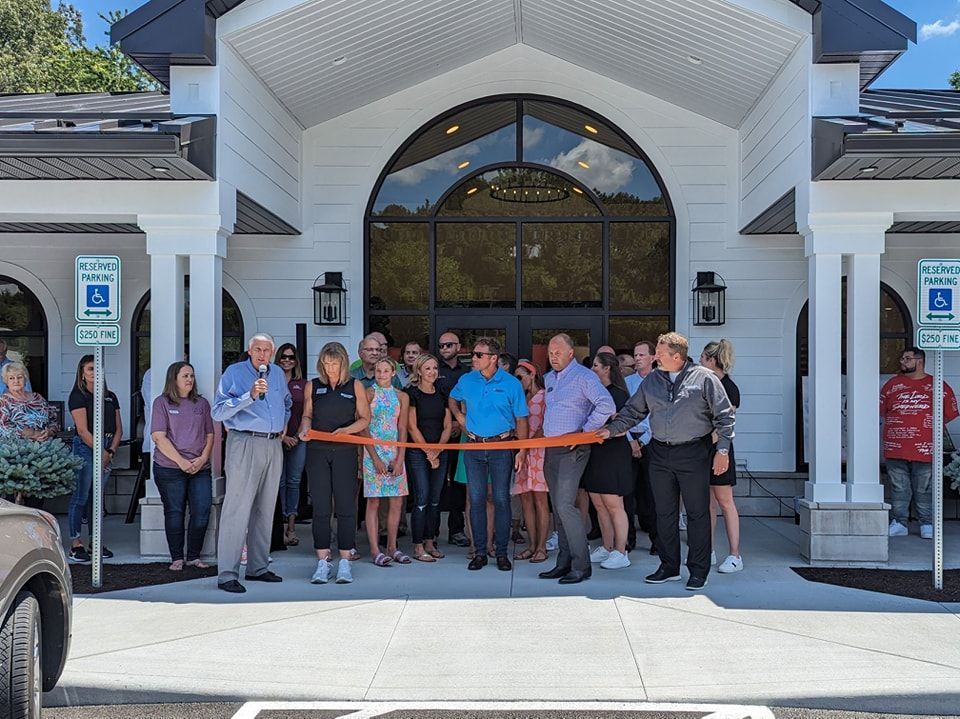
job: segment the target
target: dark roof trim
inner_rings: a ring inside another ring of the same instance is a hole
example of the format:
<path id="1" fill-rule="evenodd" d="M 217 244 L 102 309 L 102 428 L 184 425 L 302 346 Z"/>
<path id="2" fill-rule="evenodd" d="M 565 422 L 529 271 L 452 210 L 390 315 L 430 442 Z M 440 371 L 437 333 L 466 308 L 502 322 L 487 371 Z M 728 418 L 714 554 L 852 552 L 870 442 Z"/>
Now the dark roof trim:
<path id="1" fill-rule="evenodd" d="M 246 195 L 237 191 L 237 215 L 233 234 L 244 235 L 299 235 L 300 231 Z"/>
<path id="2" fill-rule="evenodd" d="M 58 223 L 36 222 L 0 222 L 0 233 L 62 234 L 142 234 L 142 230 L 137 224 L 129 223 Z"/>
<path id="3" fill-rule="evenodd" d="M 796 209 L 796 195 L 795 188 L 791 188 L 788 192 L 776 201 L 762 213 L 740 230 L 740 234 L 749 235 L 774 235 L 797 234 Z"/>

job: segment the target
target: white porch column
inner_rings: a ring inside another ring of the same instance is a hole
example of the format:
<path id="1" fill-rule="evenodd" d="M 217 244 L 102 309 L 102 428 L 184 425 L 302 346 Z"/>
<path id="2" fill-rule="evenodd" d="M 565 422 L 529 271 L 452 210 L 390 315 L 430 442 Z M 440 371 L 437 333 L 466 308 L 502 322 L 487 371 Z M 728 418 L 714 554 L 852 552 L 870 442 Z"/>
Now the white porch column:
<path id="1" fill-rule="evenodd" d="M 199 391 L 212 405 L 220 373 L 222 346 L 221 296 L 222 290 L 222 260 L 225 255 L 227 231 L 220 227 L 220 215 L 140 215 L 137 222 L 146 233 L 148 254 L 151 258 L 151 363 L 153 370 L 152 392 L 155 398 L 162 391 L 164 374 L 170 363 L 184 358 L 184 275 L 189 270 L 189 361 L 195 368 Z M 164 531 L 162 504 L 155 489 L 141 503 L 141 556 L 162 559 L 169 556 Z M 220 427 L 216 422 L 212 478 L 214 502 L 203 552 L 203 558 L 214 558 L 222 488 L 220 449 Z"/>
<path id="2" fill-rule="evenodd" d="M 848 501 L 883 503 L 884 495 L 879 473 L 879 430 L 878 413 L 880 329 L 879 315 L 880 253 L 856 253 L 848 256 L 847 303 L 847 445 L 846 488 Z M 881 232 L 878 239 L 882 249 L 884 238 Z"/>
<path id="3" fill-rule="evenodd" d="M 809 460 L 810 476 L 805 486 L 805 499 L 817 502 L 839 502 L 845 500 L 845 491 L 841 483 L 841 361 L 840 346 L 841 324 L 841 255 L 834 252 L 808 252 L 809 290 L 809 344 L 808 365 L 809 369 L 808 390 L 811 456 Z"/>

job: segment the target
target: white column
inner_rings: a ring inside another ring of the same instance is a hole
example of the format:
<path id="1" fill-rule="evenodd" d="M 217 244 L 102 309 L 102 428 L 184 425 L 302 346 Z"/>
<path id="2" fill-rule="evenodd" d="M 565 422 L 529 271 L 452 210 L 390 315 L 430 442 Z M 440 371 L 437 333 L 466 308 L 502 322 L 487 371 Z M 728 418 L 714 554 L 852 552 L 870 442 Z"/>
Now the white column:
<path id="1" fill-rule="evenodd" d="M 223 250 L 212 254 L 191 254 L 189 258 L 190 284 L 189 333 L 189 359 L 195 370 L 198 390 L 212 405 L 221 373 L 222 343 L 222 263 L 225 252 L 225 237 L 213 239 L 216 246 Z M 214 452 L 212 458 L 214 479 L 221 475 L 220 437 L 222 428 L 215 422 Z M 211 243 L 208 237 L 205 244 Z"/>
<path id="2" fill-rule="evenodd" d="M 813 502 L 841 502 L 846 500 L 844 488 L 841 483 L 841 358 L 840 348 L 841 326 L 841 254 L 814 251 L 808 252 L 809 290 L 809 368 L 808 391 L 811 455 L 809 459 L 810 477 L 805 487 L 805 498 Z"/>
<path id="3" fill-rule="evenodd" d="M 879 476 L 879 418 L 878 413 L 880 329 L 879 315 L 880 275 L 880 254 L 855 253 L 848 256 L 847 303 L 847 499 L 852 502 L 883 503 L 883 490 Z M 878 239 L 882 248 L 883 236 L 881 231 Z"/>

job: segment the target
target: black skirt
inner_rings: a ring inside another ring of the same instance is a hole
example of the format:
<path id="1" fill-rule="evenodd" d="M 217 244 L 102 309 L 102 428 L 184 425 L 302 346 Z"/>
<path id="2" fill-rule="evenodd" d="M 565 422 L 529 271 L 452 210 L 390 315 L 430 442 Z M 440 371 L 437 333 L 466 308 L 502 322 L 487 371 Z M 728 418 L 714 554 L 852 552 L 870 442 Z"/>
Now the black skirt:
<path id="1" fill-rule="evenodd" d="M 734 451 L 733 445 L 731 443 L 728 456 L 729 458 L 728 469 L 723 475 L 714 475 L 712 472 L 712 464 L 717 450 L 717 446 L 713 445 L 710 456 L 711 466 L 710 486 L 736 486 L 736 469 Z"/>
<path id="2" fill-rule="evenodd" d="M 633 479 L 632 455 L 627 436 L 607 440 L 601 444 L 592 446 L 589 460 L 585 469 L 581 485 L 587 492 L 625 496 L 632 493 Z"/>

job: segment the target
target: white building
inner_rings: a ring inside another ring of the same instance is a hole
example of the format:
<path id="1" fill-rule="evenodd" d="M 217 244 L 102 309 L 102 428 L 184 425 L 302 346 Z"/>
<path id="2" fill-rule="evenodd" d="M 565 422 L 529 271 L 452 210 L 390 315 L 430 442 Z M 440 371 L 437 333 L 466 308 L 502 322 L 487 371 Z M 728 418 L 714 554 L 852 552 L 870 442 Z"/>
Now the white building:
<path id="1" fill-rule="evenodd" d="M 737 348 L 736 379 L 743 393 L 736 438 L 739 468 L 759 479 L 739 483 L 744 514 L 793 515 L 793 495 L 803 494 L 804 557 L 817 562 L 887 560 L 886 516 L 879 462 L 877 390 L 904 347 L 913 344 L 917 259 L 960 256 L 960 94 L 948 91 L 872 91 L 869 85 L 915 41 L 915 24 L 878 0 L 516 0 L 152 0 L 113 27 L 113 39 L 167 88 L 170 94 L 0 97 L 0 281 L 11 325 L 0 330 L 28 361 L 37 389 L 64 400 L 82 350 L 73 344 L 73 256 L 116 253 L 123 261 L 124 344 L 107 352 L 108 385 L 128 403 L 146 366 L 165 367 L 188 350 L 204 393 L 211 396 L 223 362 L 237 358 L 248 335 L 259 330 L 300 345 L 311 367 L 322 343 L 339 339 L 352 352 L 367 328 L 384 328 L 396 348 L 413 338 L 435 348 L 437 334 L 452 327 L 465 339 L 494 332 L 514 353 L 539 359 L 549 334 L 566 329 L 588 352 L 607 342 L 621 351 L 672 327 L 689 336 L 694 357 L 707 340 L 728 336 Z M 723 326 L 696 325 L 693 286 L 698 272 L 716 272 L 728 287 Z M 346 289 L 345 325 L 314 324 L 313 285 L 326 272 L 341 272 Z M 143 512 L 143 552 L 164 551 L 157 499 L 148 499 Z M 947 379 L 960 386 L 960 361 L 948 354 Z M 804 449 L 803 397 L 812 416 Z M 190 303 L 186 321 L 184 285 L 188 274 Z"/>

